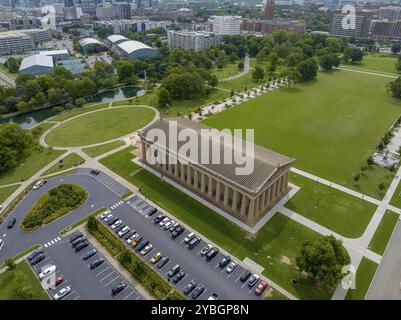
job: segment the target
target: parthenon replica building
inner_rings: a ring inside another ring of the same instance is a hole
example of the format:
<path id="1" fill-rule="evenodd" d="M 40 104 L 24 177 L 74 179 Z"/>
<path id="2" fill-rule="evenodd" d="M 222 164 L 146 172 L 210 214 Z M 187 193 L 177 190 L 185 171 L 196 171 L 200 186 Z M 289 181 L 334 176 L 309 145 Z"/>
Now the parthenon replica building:
<path id="1" fill-rule="evenodd" d="M 197 159 L 188 159 L 186 154 L 182 154 L 178 151 L 187 141 L 177 141 L 177 148 L 172 148 L 169 144 L 169 129 L 171 120 L 175 122 L 178 134 L 185 129 L 191 129 L 196 132 L 198 140 L 211 138 L 205 137 L 202 129 L 212 129 L 204 125 L 184 118 L 170 118 L 159 120 L 139 133 L 141 141 L 141 162 L 206 200 L 243 222 L 252 227 L 291 189 L 288 183 L 288 173 L 295 159 L 287 157 L 252 143 L 253 151 L 251 155 L 254 165 L 251 173 L 243 175 L 238 175 L 236 169 L 239 164 L 205 163 L 201 159 L 203 150 L 199 147 L 199 154 Z M 163 144 L 149 134 L 151 130 L 165 133 L 168 142 Z M 153 157 L 158 156 L 163 153 L 167 161 L 148 160 L 150 152 L 154 153 Z M 221 161 L 223 161 L 223 150 L 226 145 L 224 138 L 219 138 Z M 233 144 L 227 147 L 233 153 L 237 145 Z M 230 135 L 231 139 L 238 139 L 243 143 L 243 139 Z M 242 154 L 246 153 L 246 149 L 242 148 Z M 175 157 L 176 161 L 171 161 L 171 157 Z M 208 152 L 212 152 L 210 147 Z"/>

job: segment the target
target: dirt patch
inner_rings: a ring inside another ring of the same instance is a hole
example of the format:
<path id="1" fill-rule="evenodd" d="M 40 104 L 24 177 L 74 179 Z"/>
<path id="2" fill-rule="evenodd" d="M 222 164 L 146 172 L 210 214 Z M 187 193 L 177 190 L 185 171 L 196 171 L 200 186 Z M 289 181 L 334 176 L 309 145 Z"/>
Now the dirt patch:
<path id="1" fill-rule="evenodd" d="M 265 292 L 264 294 L 264 298 L 271 298 L 273 295 L 273 288 L 269 287 Z"/>
<path id="2" fill-rule="evenodd" d="M 292 263 L 291 259 L 284 255 L 282 257 L 281 255 L 280 262 L 284 264 L 289 265 L 290 265 L 291 267 Z"/>
<path id="3" fill-rule="evenodd" d="M 253 234 L 247 232 L 245 236 L 245 239 L 250 240 L 255 240 L 256 238 L 257 237 Z"/>

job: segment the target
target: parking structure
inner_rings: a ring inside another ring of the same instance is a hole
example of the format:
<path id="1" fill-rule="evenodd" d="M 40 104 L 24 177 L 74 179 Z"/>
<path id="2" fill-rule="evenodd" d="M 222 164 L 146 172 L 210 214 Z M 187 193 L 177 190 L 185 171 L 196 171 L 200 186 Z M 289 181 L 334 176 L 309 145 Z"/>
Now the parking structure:
<path id="1" fill-rule="evenodd" d="M 67 286 L 71 288 L 70 293 L 62 300 L 143 300 L 143 298 L 126 280 L 109 262 L 107 259 L 98 252 L 94 255 L 85 261 L 81 257 L 87 252 L 95 247 L 90 243 L 87 247 L 76 253 L 69 240 L 69 237 L 64 237 L 56 244 L 47 248 L 43 248 L 46 258 L 38 264 L 32 267 L 37 275 L 43 266 L 51 264 L 57 266 L 56 277 L 63 276 L 64 281 L 55 288 L 48 291 L 54 299 L 54 295 L 61 289 Z M 113 297 L 110 290 L 122 282 L 128 285 L 125 289 Z M 89 265 L 97 259 L 104 259 L 104 263 L 93 270 L 89 270 Z"/>
<path id="2" fill-rule="evenodd" d="M 153 223 L 154 218 L 164 212 L 158 212 L 150 217 L 149 213 L 154 211 L 154 207 L 139 196 L 135 196 L 112 209 L 113 218 L 120 218 L 123 223 L 116 229 L 112 229 L 110 225 L 102 221 L 111 231 L 117 233 L 124 226 L 128 226 L 131 230 L 136 232 L 144 239 L 149 241 L 153 248 L 143 256 L 138 253 L 140 257 L 166 279 L 169 280 L 167 274 L 173 266 L 178 264 L 186 275 L 177 283 L 169 282 L 181 292 L 191 281 L 195 281 L 197 285 L 204 285 L 205 289 L 198 299 L 203 300 L 207 299 L 214 294 L 218 295 L 218 299 L 233 300 L 258 300 L 262 298 L 254 293 L 257 285 L 249 287 L 247 281 L 243 282 L 239 279 L 246 270 L 239 265 L 230 274 L 226 270 L 227 265 L 220 269 L 219 262 L 225 255 L 219 252 L 209 263 L 200 253 L 202 249 L 207 243 L 203 240 L 193 249 L 189 249 L 187 244 L 184 243 L 184 239 L 191 232 L 186 230 L 179 236 L 173 240 L 170 232 Z M 168 256 L 170 261 L 159 270 L 150 260 L 157 252 L 161 252 L 162 256 Z M 120 240 L 126 243 L 125 239 Z M 174 217 L 170 218 L 175 221 Z"/>

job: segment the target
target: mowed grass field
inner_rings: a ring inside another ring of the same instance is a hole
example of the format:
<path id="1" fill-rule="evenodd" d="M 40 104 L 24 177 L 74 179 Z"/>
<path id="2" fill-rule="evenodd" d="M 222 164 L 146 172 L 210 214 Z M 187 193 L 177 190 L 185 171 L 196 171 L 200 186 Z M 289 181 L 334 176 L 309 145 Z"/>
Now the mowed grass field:
<path id="1" fill-rule="evenodd" d="M 362 70 L 365 71 L 379 72 L 389 74 L 396 74 L 400 72 L 396 70 L 397 59 L 394 55 L 375 53 L 370 53 L 365 55 L 361 63 L 353 64 L 342 64 L 341 67 L 343 67 Z"/>
<path id="2" fill-rule="evenodd" d="M 82 146 L 103 142 L 109 140 L 125 135 L 138 129 L 144 126 L 154 118 L 155 112 L 149 108 L 139 107 L 126 107 L 122 108 L 112 108 L 96 112 L 83 115 L 66 122 L 51 131 L 46 138 L 46 142 L 50 145 L 67 147 Z"/>
<path id="3" fill-rule="evenodd" d="M 394 100 L 384 87 L 389 82 L 388 78 L 345 71 L 335 71 L 328 73 L 319 73 L 316 80 L 298 85 L 292 88 L 284 88 L 271 92 L 204 120 L 204 124 L 221 129 L 226 128 L 255 129 L 255 143 L 296 159 L 295 167 L 378 198 L 382 198 L 383 194 L 378 187 L 379 183 L 389 184 L 393 176 L 389 170 L 374 166 L 363 172 L 359 184 L 354 184 L 353 175 L 360 172 L 362 166 L 366 166 L 366 159 L 374 153 L 375 147 L 396 118 L 401 114 L 401 103 Z"/>

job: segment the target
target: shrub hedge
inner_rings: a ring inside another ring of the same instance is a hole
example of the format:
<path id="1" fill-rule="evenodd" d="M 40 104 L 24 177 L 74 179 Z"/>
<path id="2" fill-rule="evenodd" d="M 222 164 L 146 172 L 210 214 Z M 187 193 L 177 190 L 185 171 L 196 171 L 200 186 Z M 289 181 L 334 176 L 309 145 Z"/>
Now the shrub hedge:
<path id="1" fill-rule="evenodd" d="M 22 223 L 22 229 L 28 231 L 36 229 L 66 214 L 80 206 L 87 198 L 87 192 L 79 186 L 74 184 L 62 184 L 50 190 L 44 194 L 42 196 L 27 215 Z"/>

